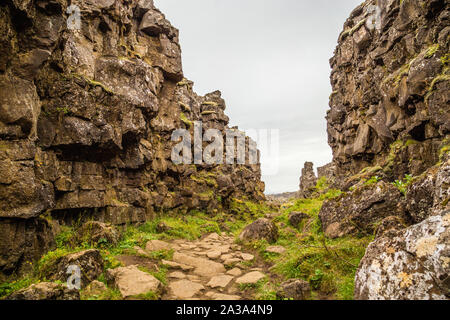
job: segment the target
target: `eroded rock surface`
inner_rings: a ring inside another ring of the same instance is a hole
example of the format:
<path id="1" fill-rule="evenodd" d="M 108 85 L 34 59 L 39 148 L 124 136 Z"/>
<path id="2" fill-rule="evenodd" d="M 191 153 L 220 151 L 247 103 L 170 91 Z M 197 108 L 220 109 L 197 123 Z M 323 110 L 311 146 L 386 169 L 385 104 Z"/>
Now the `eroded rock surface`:
<path id="1" fill-rule="evenodd" d="M 0 236 L 0 274 L 24 269 L 25 262 L 36 259 L 52 245 L 52 234 L 38 217 L 46 211 L 61 222 L 68 223 L 93 220 L 118 225 L 143 222 L 153 217 L 156 211 L 177 210 L 183 213 L 192 209 L 212 211 L 220 205 L 226 207 L 230 199 L 245 196 L 256 201 L 264 198 L 259 165 L 175 165 L 171 160 L 172 147 L 178 142 L 171 142 L 172 133 L 177 129 L 186 129 L 193 133 L 193 121 L 203 121 L 203 130 L 214 128 L 224 132 L 229 129 L 225 103 L 219 90 L 202 97 L 193 92 L 193 82 L 183 78 L 178 31 L 150 1 L 71 1 L 81 10 L 81 25 L 79 29 L 68 28 L 67 0 L 33 2 L 5 1 L 0 5 Z M 11 238 L 18 244 L 14 250 Z"/>
<path id="2" fill-rule="evenodd" d="M 345 23 L 334 56 L 330 61 L 332 69 L 331 80 L 333 90 L 330 100 L 330 109 L 327 116 L 329 143 L 333 150 L 333 157 L 338 175 L 356 174 L 363 168 L 381 166 L 388 177 L 398 179 L 409 173 L 415 176 L 420 174 L 437 162 L 439 151 L 450 131 L 449 58 L 449 2 L 442 0 L 416 1 L 382 1 L 368 0 L 357 7 Z M 380 24 L 371 28 L 367 23 L 375 13 L 369 9 L 377 5 L 380 9 Z"/>

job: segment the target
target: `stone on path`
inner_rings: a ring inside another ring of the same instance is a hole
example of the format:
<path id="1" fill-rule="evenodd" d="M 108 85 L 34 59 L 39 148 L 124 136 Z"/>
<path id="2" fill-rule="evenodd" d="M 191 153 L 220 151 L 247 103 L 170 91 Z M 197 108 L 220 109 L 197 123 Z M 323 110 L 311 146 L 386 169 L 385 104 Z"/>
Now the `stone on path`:
<path id="1" fill-rule="evenodd" d="M 224 265 L 210 260 L 202 258 L 192 257 L 183 253 L 175 252 L 173 256 L 173 261 L 178 263 L 187 265 L 195 267 L 194 273 L 201 276 L 209 277 L 226 272 Z"/>
<path id="2" fill-rule="evenodd" d="M 171 249 L 171 247 L 169 243 L 163 241 L 157 240 L 151 240 L 147 242 L 146 247 L 146 251 L 150 252 L 154 251 L 169 250 Z"/>
<path id="3" fill-rule="evenodd" d="M 254 271 L 249 273 L 237 279 L 236 282 L 238 284 L 255 284 L 262 279 L 263 279 L 267 276 L 265 275 L 259 271 Z"/>
<path id="4" fill-rule="evenodd" d="M 214 251 L 210 251 L 206 253 L 206 256 L 211 259 L 216 259 L 220 257 L 222 253 L 221 251 L 213 250 Z"/>
<path id="5" fill-rule="evenodd" d="M 217 233 L 213 233 L 209 235 L 204 239 L 202 240 L 206 242 L 221 240 L 220 239 L 220 237 Z"/>
<path id="6" fill-rule="evenodd" d="M 224 261 L 224 265 L 227 266 L 233 266 L 238 263 L 241 262 L 241 259 L 237 258 L 232 258 L 230 259 L 226 259 L 228 260 Z"/>
<path id="7" fill-rule="evenodd" d="M 266 248 L 266 252 L 278 254 L 282 254 L 287 251 L 286 250 L 284 247 L 280 246 L 270 246 Z"/>
<path id="8" fill-rule="evenodd" d="M 162 260 L 162 265 L 166 266 L 172 269 L 180 269 L 183 271 L 190 271 L 194 269 L 194 267 L 192 266 L 187 265 L 178 263 L 171 261 L 166 260 Z"/>
<path id="9" fill-rule="evenodd" d="M 245 253 L 241 253 L 241 256 L 244 261 L 250 261 L 254 260 L 254 255 Z"/>
<path id="10" fill-rule="evenodd" d="M 229 301 L 241 300 L 241 297 L 236 295 L 229 295 L 213 292 L 210 292 L 206 293 L 206 296 L 214 300 Z"/>
<path id="11" fill-rule="evenodd" d="M 178 280 L 180 281 L 173 282 L 169 284 L 169 289 L 170 291 L 176 298 L 181 299 L 187 299 L 192 298 L 203 290 L 205 289 L 203 285 L 187 280 Z"/>
<path id="12" fill-rule="evenodd" d="M 187 276 L 183 273 L 179 271 L 176 271 L 171 273 L 167 276 L 170 278 L 177 279 L 185 279 L 186 277 Z"/>
<path id="13" fill-rule="evenodd" d="M 233 276 L 225 275 L 219 275 L 211 278 L 207 285 L 208 286 L 212 288 L 223 288 L 227 287 L 229 283 L 233 280 Z"/>
<path id="14" fill-rule="evenodd" d="M 121 267 L 114 269 L 107 270 L 107 278 L 113 281 L 115 285 L 119 290 L 124 298 L 131 297 L 152 292 L 157 294 L 161 292 L 163 287 L 162 283 L 153 276 L 145 272 L 141 271 L 135 266 L 130 266 L 128 267 Z"/>
<path id="15" fill-rule="evenodd" d="M 228 273 L 226 274 L 237 277 L 241 275 L 242 275 L 242 273 L 241 269 L 237 268 L 234 268 L 232 269 L 226 272 Z"/>

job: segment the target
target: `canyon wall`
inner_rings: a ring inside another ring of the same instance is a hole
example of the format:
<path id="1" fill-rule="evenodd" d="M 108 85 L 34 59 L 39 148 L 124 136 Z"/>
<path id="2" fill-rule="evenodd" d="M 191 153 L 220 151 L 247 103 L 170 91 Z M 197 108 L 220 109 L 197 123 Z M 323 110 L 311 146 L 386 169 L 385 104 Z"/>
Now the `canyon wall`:
<path id="1" fill-rule="evenodd" d="M 401 178 L 406 174 L 419 175 L 438 161 L 439 153 L 442 147 L 449 144 L 450 116 L 449 49 L 450 21 L 449 2 L 444 0 L 413 1 L 409 0 L 380 0 L 365 2 L 356 8 L 346 22 L 333 58 L 330 61 L 332 69 L 331 80 L 333 91 L 330 98 L 330 109 L 327 115 L 329 143 L 333 151 L 333 159 L 338 175 L 342 176 L 358 174 L 363 168 L 370 167 L 380 175 L 391 180 Z"/>
<path id="2" fill-rule="evenodd" d="M 234 165 L 206 164 L 175 165 L 171 160 L 172 143 L 171 136 L 175 129 L 186 129 L 193 133 L 193 121 L 202 121 L 204 130 L 214 128 L 226 132 L 229 119 L 224 113 L 225 103 L 219 91 L 199 97 L 193 90 L 193 83 L 183 77 L 178 31 L 149 0 L 129 1 L 103 0 L 25 0 L 7 0 L 0 3 L 0 273 L 9 274 L 23 268 L 53 246 L 54 220 L 63 223 L 92 219 L 120 225 L 145 221 L 164 211 L 172 211 L 184 214 L 194 209 L 213 213 L 226 207 L 233 198 L 245 198 L 258 201 L 265 199 L 259 164 Z M 76 19 L 79 12 L 80 26 Z"/>

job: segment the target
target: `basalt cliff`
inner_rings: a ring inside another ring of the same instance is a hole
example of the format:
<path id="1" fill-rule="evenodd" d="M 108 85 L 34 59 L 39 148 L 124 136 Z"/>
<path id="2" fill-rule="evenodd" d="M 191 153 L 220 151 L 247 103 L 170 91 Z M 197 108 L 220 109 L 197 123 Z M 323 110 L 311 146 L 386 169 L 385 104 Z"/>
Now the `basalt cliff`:
<path id="1" fill-rule="evenodd" d="M 193 83 L 183 77 L 178 31 L 149 0 L 129 1 L 101 0 L 7 0 L 0 3 L 0 274 L 8 275 L 24 268 L 54 246 L 54 223 L 70 224 L 74 221 L 96 220 L 119 225 L 147 221 L 159 213 L 169 210 L 184 214 L 192 210 L 214 211 L 227 206 L 231 198 L 263 200 L 264 184 L 260 181 L 260 165 L 218 165 L 194 164 L 176 165 L 171 162 L 171 134 L 177 129 L 193 130 L 193 121 L 203 121 L 203 130 L 214 128 L 225 132 L 229 119 L 224 113 L 225 103 L 218 91 L 199 97 L 193 90 Z"/>

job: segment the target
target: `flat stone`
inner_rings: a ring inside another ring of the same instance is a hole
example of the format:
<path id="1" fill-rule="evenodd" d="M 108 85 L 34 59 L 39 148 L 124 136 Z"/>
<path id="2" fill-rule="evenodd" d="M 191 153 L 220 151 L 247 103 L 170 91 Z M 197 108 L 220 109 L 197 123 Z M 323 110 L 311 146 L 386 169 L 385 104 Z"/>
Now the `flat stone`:
<path id="1" fill-rule="evenodd" d="M 107 277 L 113 280 L 115 285 L 119 290 L 123 298 L 131 297 L 152 292 L 157 294 L 161 292 L 163 287 L 162 283 L 153 276 L 145 272 L 141 271 L 135 266 L 131 266 L 127 267 L 120 267 L 115 269 L 111 269 L 107 271 Z"/>
<path id="2" fill-rule="evenodd" d="M 171 273 L 167 276 L 170 278 L 177 279 L 185 279 L 186 277 L 187 276 L 183 273 L 179 271 L 176 271 Z"/>
<path id="3" fill-rule="evenodd" d="M 140 247 L 138 246 L 136 246 L 132 248 L 136 251 L 137 255 L 144 256 L 148 256 L 148 253 Z"/>
<path id="4" fill-rule="evenodd" d="M 241 259 L 235 258 L 230 258 L 232 259 L 227 259 L 224 263 L 225 266 L 232 266 L 236 264 L 237 263 L 241 262 Z"/>
<path id="5" fill-rule="evenodd" d="M 241 269 L 237 268 L 234 268 L 232 269 L 226 272 L 228 273 L 226 274 L 237 277 L 241 275 L 242 275 L 242 273 Z"/>
<path id="6" fill-rule="evenodd" d="M 203 285 L 187 280 L 178 280 L 180 281 L 173 282 L 169 284 L 169 289 L 172 294 L 179 299 L 188 299 L 192 298 L 196 295 L 198 294 L 205 289 Z"/>
<path id="7" fill-rule="evenodd" d="M 227 287 L 229 283 L 233 280 L 233 277 L 228 275 L 219 275 L 211 278 L 207 285 L 208 286 L 212 288 L 223 288 Z"/>
<path id="8" fill-rule="evenodd" d="M 287 251 L 286 250 L 284 247 L 280 246 L 270 246 L 266 248 L 266 252 L 278 254 L 282 254 Z"/>
<path id="9" fill-rule="evenodd" d="M 180 269 L 183 271 L 190 271 L 194 269 L 194 267 L 183 264 L 178 263 L 171 261 L 166 260 L 162 260 L 162 264 L 172 269 Z"/>
<path id="10" fill-rule="evenodd" d="M 195 267 L 194 273 L 201 276 L 210 277 L 220 274 L 225 273 L 225 269 L 224 265 L 207 259 L 195 257 L 190 256 L 179 252 L 175 252 L 173 256 L 173 260 L 178 263 L 187 265 Z"/>
<path id="11" fill-rule="evenodd" d="M 241 256 L 244 261 L 250 261 L 254 260 L 254 255 L 249 254 L 245 253 L 241 253 Z"/>
<path id="12" fill-rule="evenodd" d="M 267 276 L 262 273 L 258 271 L 254 271 L 249 273 L 237 279 L 236 282 L 238 284 L 255 284 L 262 279 L 263 279 Z"/>
<path id="13" fill-rule="evenodd" d="M 220 259 L 223 261 L 224 261 L 234 258 L 234 254 L 223 254 Z"/>
<path id="14" fill-rule="evenodd" d="M 145 250 L 149 252 L 165 250 L 171 250 L 171 247 L 169 243 L 163 241 L 157 240 L 151 240 L 147 242 Z"/>
<path id="15" fill-rule="evenodd" d="M 217 233 L 213 233 L 209 235 L 204 239 L 202 240 L 206 242 L 221 240 L 220 239 L 220 237 Z"/>
<path id="16" fill-rule="evenodd" d="M 214 300 L 228 301 L 232 301 L 241 300 L 241 297 L 236 295 L 230 295 L 213 292 L 209 292 L 205 295 L 208 297 Z"/>

